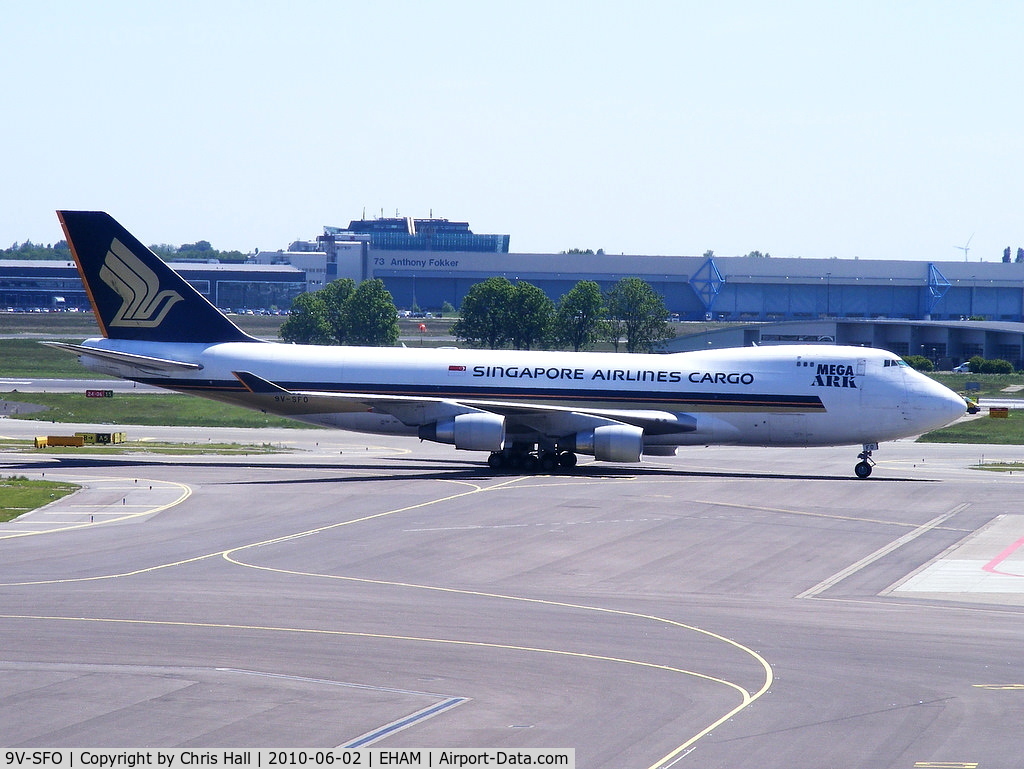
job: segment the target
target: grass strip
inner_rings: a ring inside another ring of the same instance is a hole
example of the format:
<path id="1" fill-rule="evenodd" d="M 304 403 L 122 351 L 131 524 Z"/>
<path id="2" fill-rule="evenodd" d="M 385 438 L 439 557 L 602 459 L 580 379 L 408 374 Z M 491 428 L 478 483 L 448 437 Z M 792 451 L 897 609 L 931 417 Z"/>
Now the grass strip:
<path id="1" fill-rule="evenodd" d="M 1006 392 L 1007 388 L 1019 387 L 1024 384 L 1024 376 L 1018 373 L 1010 374 L 994 374 L 944 373 L 931 373 L 927 375 L 958 393 L 965 394 L 972 398 L 1013 398 L 1020 397 L 1012 390 Z M 967 383 L 975 383 L 978 389 L 967 390 Z"/>
<path id="2" fill-rule="evenodd" d="M 256 428 L 303 428 L 312 426 L 292 420 L 265 414 L 261 412 L 198 397 L 179 394 L 116 394 L 111 398 L 87 398 L 84 393 L 8 393 L 0 393 L 0 398 L 11 404 L 32 404 L 45 406 L 46 410 L 33 413 L 11 414 L 11 418 L 60 423 L 70 422 L 114 426 L 127 424 L 151 426 L 182 426 Z M 40 433 L 54 434 L 52 428 L 41 428 Z"/>
<path id="3" fill-rule="evenodd" d="M 101 445 L 96 444 L 79 447 L 51 447 L 40 449 L 35 448 L 33 440 L 0 439 L 0 451 L 20 452 L 25 451 L 42 454 L 63 454 L 116 455 L 127 454 L 204 455 L 241 456 L 289 453 L 297 450 L 280 444 L 263 443 L 259 444 L 196 442 L 183 443 L 156 441 L 126 441 L 122 443 Z"/>
<path id="4" fill-rule="evenodd" d="M 0 339 L 0 376 L 8 377 L 72 379 L 116 379 L 89 371 L 80 364 L 76 356 L 41 344 L 37 340 L 23 339 Z"/>
<path id="5" fill-rule="evenodd" d="M 1007 472 L 1011 474 L 1016 471 L 1019 472 L 1024 471 L 1024 462 L 1001 462 L 997 463 L 985 463 L 972 466 L 972 469 L 976 469 L 995 472 Z"/>
<path id="6" fill-rule="evenodd" d="M 933 443 L 1020 445 L 1024 444 L 1024 412 L 1011 410 L 1007 418 L 992 418 L 986 415 L 958 422 L 920 437 L 917 442 Z"/>
<path id="7" fill-rule="evenodd" d="M 25 513 L 55 501 L 78 490 L 80 486 L 68 483 L 37 480 L 30 480 L 22 476 L 0 477 L 0 522 L 8 522 Z"/>

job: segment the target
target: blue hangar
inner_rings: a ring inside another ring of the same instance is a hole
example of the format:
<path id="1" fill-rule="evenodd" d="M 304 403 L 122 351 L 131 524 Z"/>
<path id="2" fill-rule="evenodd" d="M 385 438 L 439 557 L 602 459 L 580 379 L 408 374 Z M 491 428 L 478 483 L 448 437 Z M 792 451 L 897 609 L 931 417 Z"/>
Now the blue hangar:
<path id="1" fill-rule="evenodd" d="M 509 253 L 509 235 L 476 235 L 464 221 L 399 218 L 352 221 L 348 228 L 326 227 L 323 237 L 291 245 L 291 250 L 324 254 L 326 280 L 347 276 L 359 281 L 370 278 L 382 279 L 400 308 L 438 309 L 446 302 L 457 308 L 472 285 L 493 276 L 534 283 L 555 302 L 581 280 L 595 280 L 606 290 L 623 277 L 640 277 L 649 283 L 664 297 L 667 308 L 682 320 L 789 321 L 827 317 L 956 320 L 1024 321 L 1024 262 L 926 262 L 893 260 L 776 258 L 757 256 L 717 257 L 549 253 L 545 254 Z M 259 254 L 260 259 L 287 258 L 285 252 Z"/>

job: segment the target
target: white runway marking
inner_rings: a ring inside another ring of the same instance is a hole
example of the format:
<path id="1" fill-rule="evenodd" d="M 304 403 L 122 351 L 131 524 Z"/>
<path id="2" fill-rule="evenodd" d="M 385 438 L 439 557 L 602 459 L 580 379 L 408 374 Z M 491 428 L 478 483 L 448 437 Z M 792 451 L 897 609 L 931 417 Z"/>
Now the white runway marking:
<path id="1" fill-rule="evenodd" d="M 403 529 L 403 533 L 428 532 L 440 532 L 490 530 L 522 528 L 547 527 L 560 527 L 590 525 L 625 524 L 633 523 L 664 522 L 671 520 L 666 518 L 632 518 L 630 519 L 618 519 L 550 522 L 462 526 L 452 527 L 428 527 Z"/>
<path id="2" fill-rule="evenodd" d="M 823 592 L 838 583 L 920 536 L 932 530 L 967 507 L 967 502 L 955 507 L 948 512 L 937 517 L 888 544 L 862 559 L 804 592 L 795 597 L 799 598 L 811 598 Z"/>
<path id="3" fill-rule="evenodd" d="M 958 543 L 941 555 L 883 593 L 913 595 L 917 597 L 929 596 L 948 599 L 956 595 L 965 600 L 978 600 L 983 602 L 986 594 L 1005 596 L 1013 594 L 1024 596 L 1024 515 L 1004 515 L 996 518 L 988 525 Z"/>

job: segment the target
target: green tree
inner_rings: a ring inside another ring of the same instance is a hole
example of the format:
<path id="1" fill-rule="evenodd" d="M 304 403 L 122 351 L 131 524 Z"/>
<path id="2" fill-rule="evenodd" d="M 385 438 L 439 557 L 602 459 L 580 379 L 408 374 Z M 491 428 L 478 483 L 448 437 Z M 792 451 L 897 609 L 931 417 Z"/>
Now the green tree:
<path id="1" fill-rule="evenodd" d="M 986 359 L 979 355 L 975 355 L 968 360 L 970 373 L 993 374 L 1007 374 L 1015 372 L 1013 366 L 1009 361 L 1001 359 Z"/>
<path id="2" fill-rule="evenodd" d="M 1003 359 L 986 359 L 981 365 L 980 373 L 989 374 L 1012 374 L 1014 370 L 1013 366 L 1010 362 Z"/>
<path id="3" fill-rule="evenodd" d="M 180 246 L 178 250 L 181 252 L 188 252 L 190 251 L 202 253 L 214 251 L 209 241 L 201 240 L 194 243 L 184 244 Z"/>
<path id="4" fill-rule="evenodd" d="M 515 285 L 511 296 L 509 336 L 515 349 L 528 350 L 537 345 L 542 345 L 549 335 L 555 310 L 553 303 L 540 288 L 527 282 L 520 282 Z"/>
<path id="5" fill-rule="evenodd" d="M 362 282 L 349 297 L 345 303 L 345 313 L 348 323 L 347 343 L 362 346 L 393 346 L 398 342 L 399 334 L 397 311 L 392 296 L 379 278 Z"/>
<path id="6" fill-rule="evenodd" d="M 910 355 L 903 357 L 906 363 L 916 370 L 921 371 L 934 371 L 934 365 L 930 359 L 921 355 Z"/>
<path id="7" fill-rule="evenodd" d="M 593 281 L 579 281 L 568 293 L 562 296 L 559 302 L 554 322 L 554 336 L 559 345 L 571 347 L 576 352 L 591 347 L 599 337 L 600 325 L 606 313 L 604 298 L 598 284 Z"/>
<path id="8" fill-rule="evenodd" d="M 330 283 L 321 290 L 302 294 L 294 300 L 289 318 L 281 325 L 281 336 L 284 341 L 305 344 L 334 345 L 389 346 L 397 342 L 399 335 L 397 311 L 390 294 L 379 279 L 365 281 L 357 287 L 352 279 L 340 279 Z"/>
<path id="9" fill-rule="evenodd" d="M 650 352 L 656 344 L 672 337 L 672 333 L 666 319 L 668 314 L 663 300 L 646 281 L 635 278 L 622 278 L 608 294 L 608 306 L 610 319 L 621 322 L 627 352 Z"/>
<path id="10" fill-rule="evenodd" d="M 625 325 L 624 321 L 615 318 L 605 317 L 598 324 L 597 331 L 598 339 L 606 341 L 612 344 L 615 352 L 619 352 L 619 348 L 625 331 Z"/>
<path id="11" fill-rule="evenodd" d="M 147 247 L 163 260 L 166 261 L 174 261 L 178 250 L 176 246 L 164 243 L 162 244 L 151 244 Z"/>
<path id="12" fill-rule="evenodd" d="M 344 345 L 349 343 L 350 325 L 347 308 L 347 304 L 357 289 L 354 279 L 344 278 L 332 281 L 315 293 L 320 296 L 324 304 L 325 319 L 328 325 L 334 344 Z"/>
<path id="13" fill-rule="evenodd" d="M 0 259 L 39 260 L 70 260 L 70 250 L 66 241 L 62 240 L 52 245 L 36 244 L 29 240 L 21 244 L 15 241 L 9 249 L 0 249 Z"/>
<path id="14" fill-rule="evenodd" d="M 603 249 L 598 249 L 596 252 L 592 249 L 571 248 L 560 253 L 567 255 L 594 255 L 603 256 L 605 253 Z"/>
<path id="15" fill-rule="evenodd" d="M 296 297 L 293 301 L 290 314 L 280 327 L 280 335 L 283 341 L 291 343 L 328 345 L 337 343 L 328 320 L 326 304 L 319 292 L 307 292 Z"/>
<path id="16" fill-rule="evenodd" d="M 462 301 L 461 316 L 452 326 L 450 333 L 460 340 L 476 346 L 496 349 L 505 345 L 510 337 L 512 302 L 516 287 L 505 277 L 492 277 L 471 287 Z"/>

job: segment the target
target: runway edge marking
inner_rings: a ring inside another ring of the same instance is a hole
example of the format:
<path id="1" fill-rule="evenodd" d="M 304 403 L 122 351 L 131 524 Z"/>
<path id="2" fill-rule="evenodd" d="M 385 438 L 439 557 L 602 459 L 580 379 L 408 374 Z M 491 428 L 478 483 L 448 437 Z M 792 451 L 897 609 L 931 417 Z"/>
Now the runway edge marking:
<path id="1" fill-rule="evenodd" d="M 936 517 L 886 545 L 807 590 L 794 597 L 798 599 L 813 598 L 870 565 L 924 534 L 939 526 L 955 515 L 969 507 L 971 503 L 961 503 L 946 513 Z"/>

